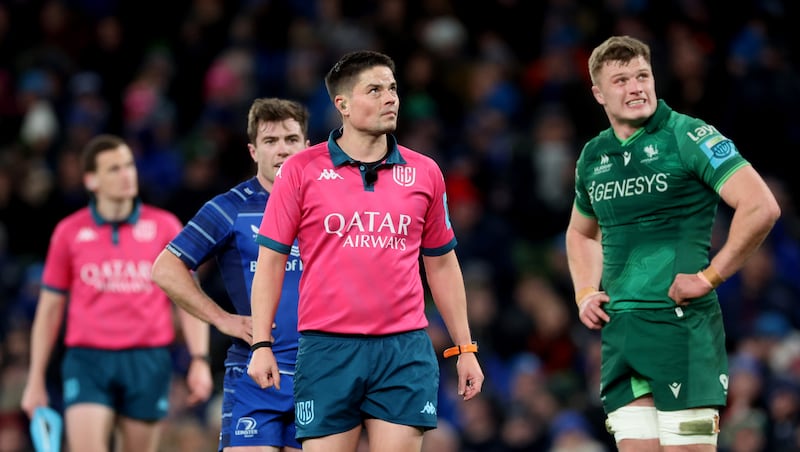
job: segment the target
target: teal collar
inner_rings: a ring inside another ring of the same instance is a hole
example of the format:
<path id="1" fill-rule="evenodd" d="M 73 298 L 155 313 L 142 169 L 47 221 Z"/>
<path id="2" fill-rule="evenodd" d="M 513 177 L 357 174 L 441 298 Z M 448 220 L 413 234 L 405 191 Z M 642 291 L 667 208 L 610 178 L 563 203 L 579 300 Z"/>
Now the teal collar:
<path id="1" fill-rule="evenodd" d="M 645 130 L 649 133 L 652 133 L 658 129 L 662 127 L 669 117 L 673 110 L 666 104 L 664 100 L 659 100 L 657 104 L 656 112 L 652 115 L 644 125 Z"/>
<path id="2" fill-rule="evenodd" d="M 97 210 L 95 198 L 89 201 L 89 206 L 93 219 L 98 226 L 101 226 L 107 224 L 118 225 L 123 223 L 134 224 L 138 221 L 141 211 L 141 200 L 135 199 L 133 208 L 129 216 L 125 219 L 121 221 L 108 221 L 101 217 Z"/>
<path id="3" fill-rule="evenodd" d="M 328 148 L 331 159 L 335 167 L 339 167 L 345 165 L 349 165 L 361 163 L 348 156 L 341 148 L 335 140 L 342 136 L 342 128 L 331 131 L 328 141 Z M 389 152 L 385 159 L 385 164 L 406 164 L 398 148 L 396 138 L 391 134 L 386 134 Z"/>

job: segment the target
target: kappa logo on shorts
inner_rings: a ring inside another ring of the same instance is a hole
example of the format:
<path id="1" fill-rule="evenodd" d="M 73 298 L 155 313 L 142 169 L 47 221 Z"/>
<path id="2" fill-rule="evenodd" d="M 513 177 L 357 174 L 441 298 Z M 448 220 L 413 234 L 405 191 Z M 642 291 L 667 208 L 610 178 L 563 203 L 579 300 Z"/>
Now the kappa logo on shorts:
<path id="1" fill-rule="evenodd" d="M 307 425 L 313 422 L 315 416 L 314 409 L 314 400 L 309 400 L 307 401 L 300 401 L 295 403 L 295 418 L 297 423 L 301 425 Z"/>
<path id="2" fill-rule="evenodd" d="M 425 405 L 420 412 L 420 413 L 432 415 L 436 415 L 437 414 L 437 410 L 435 406 L 429 401 L 427 401 Z"/>

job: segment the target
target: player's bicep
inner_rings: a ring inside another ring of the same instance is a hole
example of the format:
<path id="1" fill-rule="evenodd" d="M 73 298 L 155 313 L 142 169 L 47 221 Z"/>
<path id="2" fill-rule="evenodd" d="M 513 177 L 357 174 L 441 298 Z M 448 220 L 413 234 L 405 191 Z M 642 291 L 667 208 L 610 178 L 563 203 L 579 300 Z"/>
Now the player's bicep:
<path id="1" fill-rule="evenodd" d="M 600 235 L 600 229 L 597 220 L 580 212 L 577 207 L 573 205 L 570 220 L 568 227 L 568 233 L 575 234 L 588 238 L 599 239 Z"/>
<path id="2" fill-rule="evenodd" d="M 767 202 L 771 200 L 773 196 L 765 181 L 761 177 L 752 166 L 748 165 L 739 169 L 728 178 L 720 188 L 719 194 L 726 204 L 735 209 L 743 202 L 750 202 L 754 203 Z"/>

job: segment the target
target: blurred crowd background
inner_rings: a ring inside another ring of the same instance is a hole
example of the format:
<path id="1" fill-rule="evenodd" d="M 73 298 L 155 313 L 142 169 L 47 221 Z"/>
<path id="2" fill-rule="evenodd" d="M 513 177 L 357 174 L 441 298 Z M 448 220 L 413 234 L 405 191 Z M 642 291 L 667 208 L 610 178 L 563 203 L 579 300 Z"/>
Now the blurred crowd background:
<path id="1" fill-rule="evenodd" d="M 598 398 L 599 338 L 578 322 L 562 245 L 571 205 L 574 164 L 584 142 L 609 124 L 591 95 L 586 61 L 592 48 L 611 34 L 628 34 L 644 39 L 652 46 L 657 92 L 675 110 L 702 118 L 728 136 L 773 186 L 784 214 L 764 245 L 742 271 L 719 288 L 731 361 L 728 407 L 722 413 L 721 451 L 800 451 L 800 219 L 797 214 L 798 178 L 792 164 L 800 147 L 799 7 L 793 0 L 539 0 L 165 0 L 1 0 L 0 7 L 0 452 L 30 450 L 26 419 L 18 407 L 27 369 L 30 332 L 49 235 L 58 219 L 87 204 L 77 157 L 82 146 L 94 133 L 111 132 L 127 138 L 137 157 L 142 199 L 171 210 L 185 222 L 210 197 L 254 173 L 246 148 L 246 112 L 254 97 L 277 96 L 300 100 L 311 110 L 310 139 L 316 144 L 340 124 L 324 88 L 323 74 L 346 51 L 366 48 L 384 51 L 396 60 L 401 103 L 398 142 L 433 157 L 443 168 L 467 286 L 471 324 L 487 378 L 481 398 L 464 404 L 456 397 L 455 361 L 442 361 L 440 428 L 429 433 L 424 448 L 436 451 L 613 451 Z M 184 406 L 185 350 L 176 343 L 173 399 L 163 451 L 216 451 L 220 394 L 201 407 Z M 228 338 L 212 334 L 213 366 L 220 383 Z M 226 295 L 211 265 L 202 275 L 204 287 L 225 306 Z M 432 306 L 430 333 L 438 350 L 451 345 Z M 714 246 L 723 242 L 730 214 L 724 207 L 720 209 Z"/>

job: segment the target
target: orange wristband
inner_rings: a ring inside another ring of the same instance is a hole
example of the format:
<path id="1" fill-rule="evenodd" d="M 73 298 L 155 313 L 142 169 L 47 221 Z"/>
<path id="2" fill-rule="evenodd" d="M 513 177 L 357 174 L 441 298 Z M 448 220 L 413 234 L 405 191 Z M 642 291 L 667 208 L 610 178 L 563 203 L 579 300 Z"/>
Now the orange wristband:
<path id="1" fill-rule="evenodd" d="M 587 296 L 595 294 L 599 292 L 597 288 L 590 286 L 581 289 L 577 291 L 575 299 L 576 304 L 580 305 L 581 301 L 587 297 Z"/>
<path id="2" fill-rule="evenodd" d="M 473 341 L 471 344 L 463 345 L 459 345 L 448 348 L 444 350 L 443 355 L 445 359 L 450 357 L 459 355 L 463 353 L 478 353 L 478 347 L 477 342 Z"/>
<path id="3" fill-rule="evenodd" d="M 699 273 L 705 281 L 709 283 L 713 289 L 718 287 L 725 281 L 717 271 L 713 267 L 709 266 L 700 272 Z"/>

